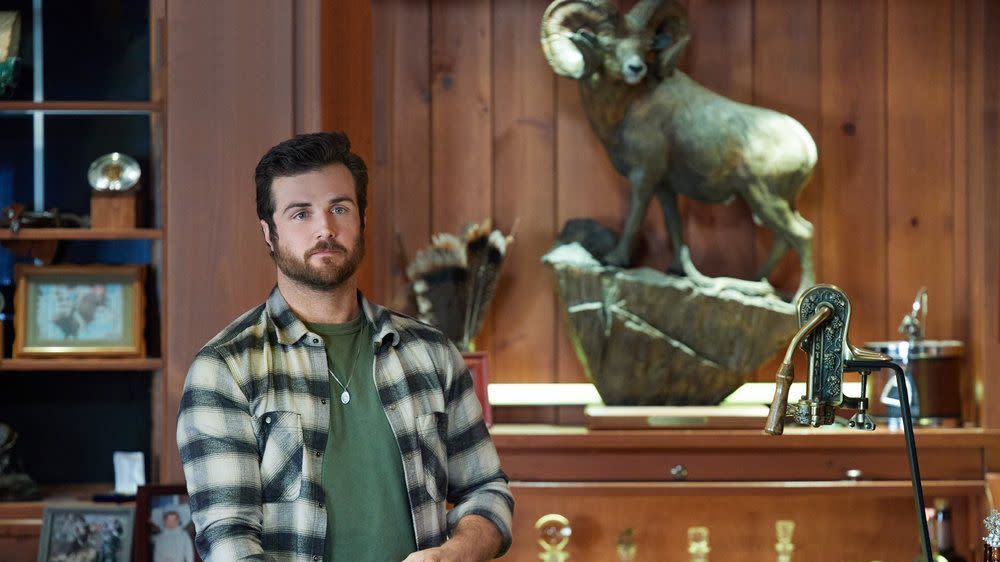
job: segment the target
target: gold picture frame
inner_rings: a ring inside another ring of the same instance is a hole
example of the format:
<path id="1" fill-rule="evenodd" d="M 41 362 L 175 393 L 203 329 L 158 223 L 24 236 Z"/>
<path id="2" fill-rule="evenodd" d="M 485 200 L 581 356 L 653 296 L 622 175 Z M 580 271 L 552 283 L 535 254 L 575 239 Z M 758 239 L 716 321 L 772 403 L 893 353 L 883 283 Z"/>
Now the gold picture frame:
<path id="1" fill-rule="evenodd" d="M 16 284 L 14 317 L 15 335 L 12 353 L 13 358 L 74 357 L 125 357 L 136 358 L 144 356 L 144 265 L 71 265 L 37 266 L 19 264 L 15 266 Z"/>

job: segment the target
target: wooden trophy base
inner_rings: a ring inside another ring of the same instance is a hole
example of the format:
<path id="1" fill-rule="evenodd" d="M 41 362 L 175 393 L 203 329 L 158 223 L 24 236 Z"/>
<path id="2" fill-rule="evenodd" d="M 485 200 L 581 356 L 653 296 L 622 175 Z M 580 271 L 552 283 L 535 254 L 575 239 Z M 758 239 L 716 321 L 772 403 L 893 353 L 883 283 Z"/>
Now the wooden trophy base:
<path id="1" fill-rule="evenodd" d="M 91 195 L 91 228 L 106 230 L 121 230 L 138 228 L 138 199 L 136 189 L 132 189 L 126 192 L 105 192 L 93 191 Z"/>

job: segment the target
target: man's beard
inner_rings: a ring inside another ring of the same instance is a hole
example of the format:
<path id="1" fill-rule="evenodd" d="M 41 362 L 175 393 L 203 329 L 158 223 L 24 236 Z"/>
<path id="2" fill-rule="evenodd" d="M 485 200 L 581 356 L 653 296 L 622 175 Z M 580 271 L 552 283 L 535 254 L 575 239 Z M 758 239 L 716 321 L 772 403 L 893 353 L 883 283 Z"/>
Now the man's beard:
<path id="1" fill-rule="evenodd" d="M 323 240 L 311 249 L 307 251 L 301 259 L 297 259 L 290 253 L 286 253 L 276 239 L 271 242 L 274 248 L 272 256 L 279 270 L 287 277 L 311 289 L 319 291 L 327 291 L 337 288 L 351 277 L 356 271 L 365 254 L 364 237 L 361 233 L 353 250 L 349 252 L 346 248 L 331 240 Z M 321 251 L 341 251 L 346 257 L 343 262 L 339 264 L 324 260 L 322 264 L 318 266 L 311 265 L 308 260 L 312 255 Z"/>

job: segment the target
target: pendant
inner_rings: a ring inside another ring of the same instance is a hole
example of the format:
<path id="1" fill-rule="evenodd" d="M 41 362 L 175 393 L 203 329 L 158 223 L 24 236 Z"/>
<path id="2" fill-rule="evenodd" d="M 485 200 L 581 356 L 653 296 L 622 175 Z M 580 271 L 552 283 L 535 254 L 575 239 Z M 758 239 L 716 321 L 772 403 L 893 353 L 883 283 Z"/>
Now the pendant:
<path id="1" fill-rule="evenodd" d="M 345 389 L 341 396 L 341 400 L 342 404 L 348 404 L 350 400 L 350 396 L 349 392 Z"/>

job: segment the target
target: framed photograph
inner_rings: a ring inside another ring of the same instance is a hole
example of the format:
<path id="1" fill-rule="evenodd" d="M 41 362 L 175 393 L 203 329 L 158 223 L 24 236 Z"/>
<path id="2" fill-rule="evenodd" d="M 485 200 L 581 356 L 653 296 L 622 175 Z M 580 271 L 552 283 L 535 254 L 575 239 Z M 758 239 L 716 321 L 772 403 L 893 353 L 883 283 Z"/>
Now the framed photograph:
<path id="1" fill-rule="evenodd" d="M 42 267 L 20 264 L 15 267 L 16 284 L 14 319 L 15 331 L 13 357 L 140 357 L 144 355 L 143 325 L 145 265 L 103 266 L 62 265 Z"/>
<path id="2" fill-rule="evenodd" d="M 45 507 L 43 514 L 43 524 L 39 546 L 37 562 L 129 562 L 132 550 L 132 536 L 134 515 L 132 506 L 80 505 L 50 505 Z"/>
<path id="3" fill-rule="evenodd" d="M 133 562 L 200 562 L 194 543 L 195 531 L 191 517 L 187 492 L 183 485 L 147 485 L 138 487 L 136 499 L 136 526 L 133 558 Z"/>

